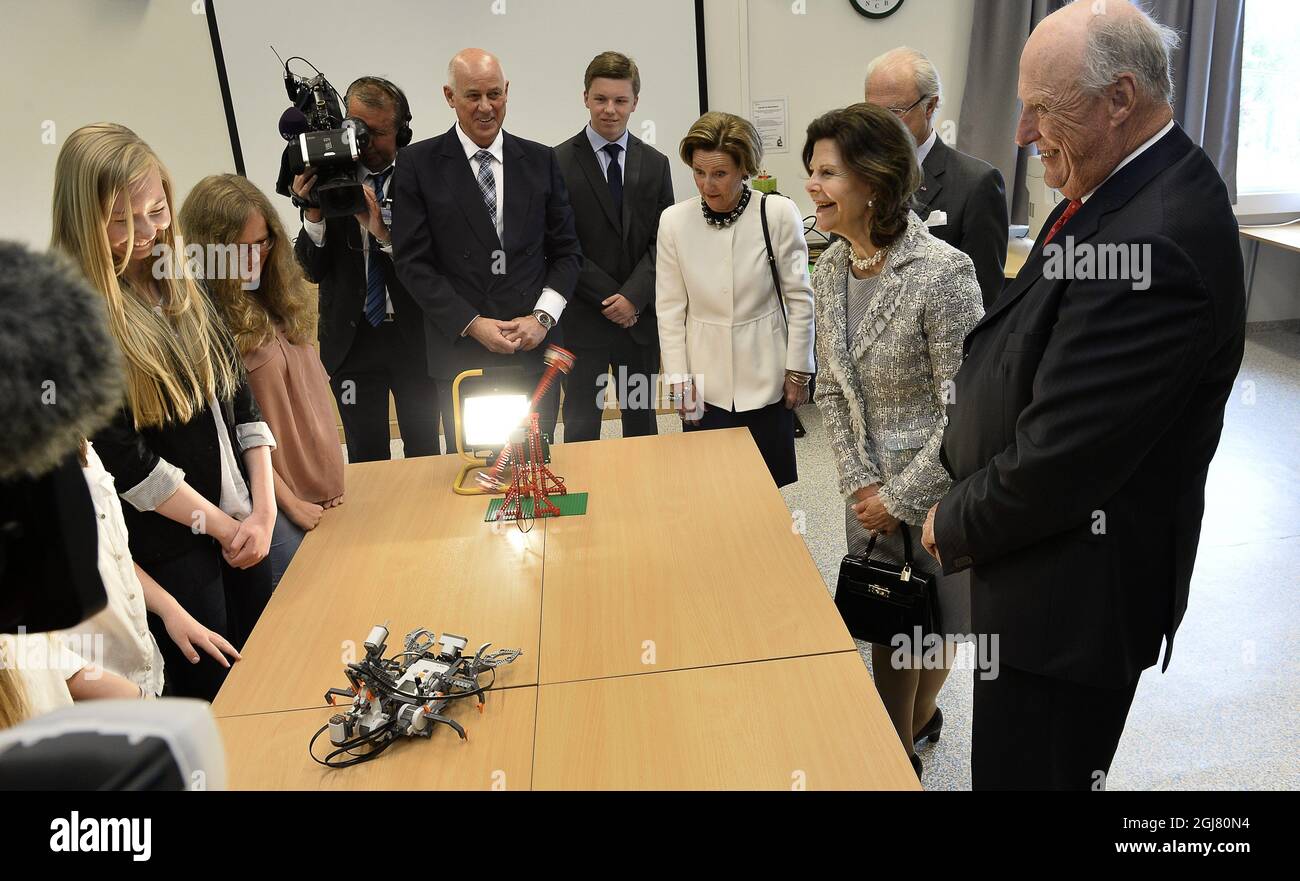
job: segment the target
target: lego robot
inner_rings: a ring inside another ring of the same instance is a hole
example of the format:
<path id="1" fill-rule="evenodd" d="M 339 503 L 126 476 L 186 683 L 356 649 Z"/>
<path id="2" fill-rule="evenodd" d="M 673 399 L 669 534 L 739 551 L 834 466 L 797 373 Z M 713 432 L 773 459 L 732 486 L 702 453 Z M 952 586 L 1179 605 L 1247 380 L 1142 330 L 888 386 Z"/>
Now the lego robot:
<path id="1" fill-rule="evenodd" d="M 431 631 L 419 628 L 406 636 L 402 652 L 389 659 L 384 657 L 389 630 L 385 625 L 375 625 L 364 643 L 366 654 L 362 660 L 347 665 L 346 673 L 351 689 L 330 688 L 324 697 L 332 706 L 339 697 L 352 702 L 347 712 L 335 714 L 312 738 L 308 748 L 314 760 L 329 767 L 348 767 L 374 758 L 401 737 L 430 737 L 436 724 L 453 728 L 462 740 L 468 739 L 462 725 L 444 714 L 453 701 L 476 696 L 480 713 L 483 709 L 485 694 L 495 682 L 495 667 L 514 662 L 522 652 L 518 649 L 501 649 L 487 654 L 490 643 L 483 644 L 471 658 L 464 654 L 468 640 L 446 632 L 437 641 Z M 321 760 L 313 751 L 318 737 L 327 730 L 334 750 Z M 484 685 L 479 682 L 480 675 L 492 670 L 492 680 Z"/>

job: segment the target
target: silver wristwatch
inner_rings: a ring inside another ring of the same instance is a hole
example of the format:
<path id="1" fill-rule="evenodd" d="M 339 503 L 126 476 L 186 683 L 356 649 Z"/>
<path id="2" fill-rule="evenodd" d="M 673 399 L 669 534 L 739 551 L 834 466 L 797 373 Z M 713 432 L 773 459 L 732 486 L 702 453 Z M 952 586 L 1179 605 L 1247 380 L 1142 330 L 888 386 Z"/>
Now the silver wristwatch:
<path id="1" fill-rule="evenodd" d="M 543 310 L 539 309 L 533 311 L 533 317 L 548 331 L 555 326 L 555 320 L 550 314 Z"/>

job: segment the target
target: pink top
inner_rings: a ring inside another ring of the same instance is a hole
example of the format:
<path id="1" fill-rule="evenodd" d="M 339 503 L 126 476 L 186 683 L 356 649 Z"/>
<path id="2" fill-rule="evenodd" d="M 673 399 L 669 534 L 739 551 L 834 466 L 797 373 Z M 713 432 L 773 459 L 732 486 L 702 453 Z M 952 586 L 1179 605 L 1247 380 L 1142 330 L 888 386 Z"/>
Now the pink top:
<path id="1" fill-rule="evenodd" d="M 314 347 L 309 344 L 294 344 L 277 328 L 275 340 L 244 357 L 250 385 L 258 405 L 278 444 L 271 453 L 274 470 L 299 498 L 319 505 L 342 495 L 344 490 L 344 463 L 335 420 L 335 407 L 326 372 Z"/>

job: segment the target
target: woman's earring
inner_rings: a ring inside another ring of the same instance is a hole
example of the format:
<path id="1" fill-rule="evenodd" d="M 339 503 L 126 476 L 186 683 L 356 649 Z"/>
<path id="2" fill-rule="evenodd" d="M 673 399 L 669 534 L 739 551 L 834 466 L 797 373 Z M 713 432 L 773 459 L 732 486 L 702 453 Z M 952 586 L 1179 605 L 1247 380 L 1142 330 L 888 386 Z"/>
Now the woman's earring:
<path id="1" fill-rule="evenodd" d="M 866 206 L 870 209 L 874 208 L 874 200 L 869 200 Z"/>

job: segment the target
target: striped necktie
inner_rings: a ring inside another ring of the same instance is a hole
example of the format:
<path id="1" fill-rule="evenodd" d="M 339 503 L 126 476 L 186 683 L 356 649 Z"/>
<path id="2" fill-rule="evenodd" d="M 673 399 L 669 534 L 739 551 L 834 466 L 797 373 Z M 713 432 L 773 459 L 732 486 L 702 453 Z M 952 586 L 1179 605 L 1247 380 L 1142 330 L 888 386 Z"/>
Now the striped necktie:
<path id="1" fill-rule="evenodd" d="M 365 317 L 372 326 L 376 327 L 383 322 L 387 314 L 386 295 L 386 284 L 383 265 L 378 253 L 379 247 L 372 235 L 368 252 L 367 279 L 367 295 L 365 305 Z M 370 182 L 377 201 L 382 204 L 384 197 L 384 186 L 387 178 L 394 169 L 390 168 L 379 174 L 370 176 Z"/>
<path id="2" fill-rule="evenodd" d="M 492 170 L 492 154 L 487 150 L 480 150 L 475 154 L 475 158 L 479 163 L 477 181 L 494 229 L 498 227 L 498 208 L 495 179 Z"/>

